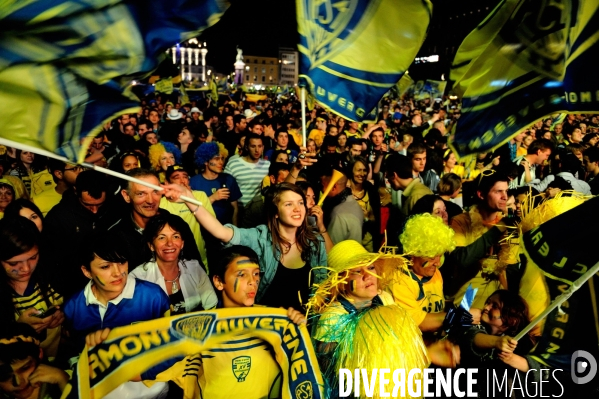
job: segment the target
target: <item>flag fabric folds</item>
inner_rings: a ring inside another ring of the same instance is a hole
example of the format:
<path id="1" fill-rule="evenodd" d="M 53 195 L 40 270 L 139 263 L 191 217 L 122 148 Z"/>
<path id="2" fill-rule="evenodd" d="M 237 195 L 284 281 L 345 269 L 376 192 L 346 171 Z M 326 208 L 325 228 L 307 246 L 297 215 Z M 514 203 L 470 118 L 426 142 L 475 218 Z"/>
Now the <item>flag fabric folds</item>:
<path id="1" fill-rule="evenodd" d="M 300 53 L 300 77 L 306 81 L 311 93 L 322 106 L 350 120 L 359 121 L 365 120 L 386 92 L 397 83 L 413 61 L 425 38 L 432 12 L 432 3 L 428 0 L 341 0 L 324 2 L 315 0 L 298 0 L 296 4 L 298 27 L 300 38 L 298 49 Z"/>
<path id="2" fill-rule="evenodd" d="M 124 382 L 163 362 L 183 356 L 195 355 L 210 349 L 219 350 L 223 344 L 232 343 L 234 339 L 242 334 L 261 339 L 270 345 L 282 372 L 282 386 L 281 399 L 308 398 L 319 399 L 324 398 L 322 377 L 306 325 L 297 326 L 287 316 L 287 311 L 281 309 L 255 308 L 231 308 L 197 312 L 139 323 L 114 329 L 103 343 L 92 348 L 85 347 L 80 357 L 70 382 L 64 390 L 62 398 L 90 399 L 103 397 Z M 203 398 L 197 373 L 189 376 L 192 381 L 183 381 L 185 398 Z M 252 364 L 250 356 L 245 356 L 248 360 L 243 368 L 248 372 L 261 373 L 259 364 Z M 227 387 L 223 385 L 221 398 L 228 398 Z M 229 368 L 235 375 L 236 367 L 235 362 Z M 187 377 L 187 373 L 176 377 Z"/>
<path id="3" fill-rule="evenodd" d="M 96 0 L 92 2 L 52 1 L 33 0 L 24 2 L 5 2 L 0 7 L 0 21 L 3 31 L 0 41 L 0 107 L 4 112 L 0 121 L 0 137 L 58 154 L 80 162 L 85 158 L 85 145 L 81 146 L 81 140 L 98 131 L 102 124 L 121 113 L 138 111 L 139 99 L 131 92 L 130 84 L 133 79 L 147 76 L 165 56 L 164 50 L 176 43 L 198 35 L 201 31 L 217 22 L 226 7 L 223 0 L 209 0 L 200 2 L 151 0 L 147 1 Z"/>
<path id="4" fill-rule="evenodd" d="M 596 197 L 583 202 L 574 198 L 563 197 L 547 201 L 538 211 L 538 217 L 545 220 L 553 215 L 557 215 L 549 220 L 541 223 L 521 236 L 521 247 L 526 258 L 524 265 L 526 269 L 520 285 L 520 294 L 527 300 L 532 318 L 549 305 L 536 303 L 545 293 L 551 301 L 562 293 L 599 261 L 599 253 L 593 250 L 599 230 L 599 198 Z M 597 299 L 599 278 L 595 276 L 585 284 L 557 309 L 551 312 L 543 322 L 538 343 L 531 354 L 534 359 L 547 366 L 569 370 L 572 353 L 576 350 L 585 349 L 585 344 L 595 350 L 599 332 L 597 314 L 592 308 L 597 306 Z M 580 341 L 581 334 L 589 339 Z M 590 323 L 596 327 L 591 329 Z M 537 305 L 544 305 L 537 309 Z"/>
<path id="5" fill-rule="evenodd" d="M 599 77 L 593 69 L 594 57 L 598 50 L 599 1 L 540 2 L 529 0 L 503 0 L 476 29 L 467 36 L 458 50 L 451 69 L 450 80 L 454 82 L 453 91 L 462 97 L 462 111 L 454 139 L 449 142 L 459 156 L 492 150 L 503 144 L 526 127 L 548 115 L 560 112 L 593 112 L 599 110 Z"/>

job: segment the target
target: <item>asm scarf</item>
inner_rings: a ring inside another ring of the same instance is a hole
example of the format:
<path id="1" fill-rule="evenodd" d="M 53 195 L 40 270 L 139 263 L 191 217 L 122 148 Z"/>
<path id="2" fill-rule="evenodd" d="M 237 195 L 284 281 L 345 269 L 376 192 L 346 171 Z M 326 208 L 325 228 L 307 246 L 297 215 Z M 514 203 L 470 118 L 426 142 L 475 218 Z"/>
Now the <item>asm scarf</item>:
<path id="1" fill-rule="evenodd" d="M 481 24 L 465 38 L 456 55 L 450 73 L 454 92 L 462 97 L 462 114 L 457 124 L 455 137 L 450 143 L 460 157 L 473 153 L 486 152 L 501 146 L 520 131 L 548 115 L 560 112 L 582 113 L 599 111 L 599 77 L 594 67 L 599 46 L 599 2 L 595 0 L 535 1 L 530 0 L 502 0 Z"/>
<path id="2" fill-rule="evenodd" d="M 226 8 L 224 0 L 187 1 L 183 0 L 96 0 L 92 1 L 46 0 L 28 0 L 24 1 L 0 1 L 0 24 L 2 28 L 0 45 L 0 137 L 61 155 L 80 162 L 85 158 L 87 144 L 80 145 L 81 140 L 99 131 L 103 123 L 121 114 L 139 111 L 139 99 L 131 92 L 131 80 L 148 76 L 166 56 L 165 50 L 177 43 L 196 36 L 204 29 L 216 23 Z"/>
<path id="3" fill-rule="evenodd" d="M 233 308 L 192 313 L 140 323 L 125 327 L 114 329 L 105 342 L 91 349 L 84 348 L 71 381 L 63 393 L 62 398 L 98 399 L 104 396 L 118 386 L 157 364 L 176 357 L 196 354 L 233 338 L 241 333 L 249 333 L 265 341 L 271 345 L 283 374 L 282 399 L 323 399 L 323 382 L 309 335 L 304 325 L 298 327 L 289 320 L 285 310 L 269 308 Z M 223 387 L 223 398 L 227 397 L 226 391 Z"/>
<path id="4" fill-rule="evenodd" d="M 360 121 L 367 119 L 376 119 L 376 115 L 370 115 L 383 95 L 397 83 L 412 63 L 424 40 L 432 14 L 432 3 L 428 0 L 334 0 L 330 1 L 308 0 L 297 0 L 297 19 L 300 41 L 298 48 L 300 55 L 300 76 L 307 81 L 311 94 L 324 107 L 349 120 Z"/>

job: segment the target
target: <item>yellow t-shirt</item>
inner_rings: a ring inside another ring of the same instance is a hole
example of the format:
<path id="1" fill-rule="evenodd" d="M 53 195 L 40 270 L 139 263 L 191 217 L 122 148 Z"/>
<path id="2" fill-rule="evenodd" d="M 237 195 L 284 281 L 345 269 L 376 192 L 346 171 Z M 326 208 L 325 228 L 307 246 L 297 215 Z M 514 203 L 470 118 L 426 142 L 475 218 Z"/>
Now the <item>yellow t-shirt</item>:
<path id="1" fill-rule="evenodd" d="M 55 189 L 53 189 L 44 191 L 37 195 L 33 196 L 32 200 L 38 207 L 42 213 L 44 218 L 52 208 L 59 203 L 62 198 L 61 194 L 57 193 Z"/>
<path id="2" fill-rule="evenodd" d="M 44 312 L 48 310 L 48 305 L 43 298 L 45 297 L 51 306 L 59 306 L 63 304 L 64 300 L 60 294 L 50 287 L 47 292 L 43 295 L 40 287 L 37 283 L 32 292 L 26 296 L 18 296 L 14 293 L 12 299 L 15 310 L 15 322 L 23 312 L 33 307 L 39 311 Z M 40 347 L 43 349 L 45 357 L 51 360 L 56 356 L 61 337 L 61 326 L 50 329 L 46 329 L 46 336 Z"/>
<path id="3" fill-rule="evenodd" d="M 444 311 L 445 303 L 443 292 L 443 280 L 440 271 L 437 269 L 432 277 L 429 281 L 423 283 L 423 295 L 421 299 L 418 299 L 420 295 L 420 288 L 418 282 L 413 279 L 412 275 L 407 275 L 400 271 L 396 272 L 402 274 L 390 288 L 391 292 L 396 303 L 406 310 L 410 314 L 417 325 L 421 324 L 428 313 L 438 313 Z"/>
<path id="4" fill-rule="evenodd" d="M 282 372 L 275 359 L 274 354 L 269 344 L 261 339 L 245 335 L 239 335 L 232 340 L 224 343 L 208 351 L 204 351 L 199 354 L 188 356 L 159 375 L 159 380 L 171 380 L 184 389 L 185 398 L 243 398 L 256 399 L 279 398 L 281 394 Z"/>
<path id="5" fill-rule="evenodd" d="M 269 344 L 258 338 L 251 338 L 245 335 L 241 335 L 216 348 L 201 353 L 204 373 L 200 376 L 199 381 L 204 398 L 221 397 L 226 389 L 226 397 L 247 398 L 270 398 L 279 397 L 281 388 L 281 371 L 275 359 Z"/>
<path id="6" fill-rule="evenodd" d="M 189 226 L 192 232 L 202 258 L 202 262 L 208 267 L 205 244 L 203 237 L 202 237 L 199 223 L 188 207 L 183 203 L 173 203 L 162 197 L 160 203 L 159 207 L 165 209 L 171 213 L 180 216 Z M 216 217 L 216 216 L 211 203 L 207 196 L 204 192 L 193 190 L 194 198 L 201 202 L 203 207 L 211 214 Z"/>

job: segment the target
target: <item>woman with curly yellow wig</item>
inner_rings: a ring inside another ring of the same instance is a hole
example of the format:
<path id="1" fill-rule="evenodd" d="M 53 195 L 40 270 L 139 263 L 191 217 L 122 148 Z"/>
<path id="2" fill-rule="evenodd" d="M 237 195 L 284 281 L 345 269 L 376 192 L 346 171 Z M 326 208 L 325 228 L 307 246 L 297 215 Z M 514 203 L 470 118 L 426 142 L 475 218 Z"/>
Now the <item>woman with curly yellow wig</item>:
<path id="1" fill-rule="evenodd" d="M 444 296 L 443 291 L 443 279 L 439 270 L 444 261 L 444 254 L 453 250 L 455 246 L 453 230 L 446 225 L 443 220 L 428 213 L 422 213 L 409 218 L 400 237 L 404 251 L 404 255 L 410 258 L 409 270 L 405 273 L 410 278 L 396 279 L 391 289 L 395 302 L 401 305 L 412 317 L 422 331 L 438 331 L 445 323 L 447 327 Z M 460 314 L 459 317 L 470 319 L 470 314 Z"/>
<path id="2" fill-rule="evenodd" d="M 160 142 L 149 147 L 149 157 L 152 168 L 159 174 L 160 183 L 165 183 L 165 172 L 169 166 L 182 163 L 182 158 L 181 151 L 173 143 L 167 142 Z"/>

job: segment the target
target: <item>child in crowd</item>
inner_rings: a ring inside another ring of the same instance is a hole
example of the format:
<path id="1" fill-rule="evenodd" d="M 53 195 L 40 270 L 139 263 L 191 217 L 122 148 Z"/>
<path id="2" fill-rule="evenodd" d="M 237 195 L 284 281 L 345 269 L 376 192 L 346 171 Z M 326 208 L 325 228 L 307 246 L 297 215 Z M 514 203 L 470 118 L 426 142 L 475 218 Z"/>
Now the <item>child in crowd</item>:
<path id="1" fill-rule="evenodd" d="M 170 304 L 168 296 L 161 287 L 153 283 L 136 279 L 128 273 L 128 250 L 124 241 L 118 235 L 103 233 L 89 238 L 85 247 L 81 249 L 81 270 L 90 281 L 83 290 L 69 299 L 64 308 L 66 325 L 72 336 L 78 352 L 83 349 L 84 343 L 91 347 L 101 343 L 108 335 L 110 329 L 129 325 L 133 323 L 152 320 L 170 315 Z M 156 384 L 149 388 L 139 381 L 143 379 L 153 379 L 159 370 L 163 370 L 165 365 L 160 365 L 147 371 L 137 378 L 137 382 L 129 382 L 122 385 L 108 395 L 113 399 L 129 396 L 138 398 L 156 398 L 166 394 L 168 387 L 166 383 Z M 177 361 L 173 360 L 169 365 Z"/>
<path id="2" fill-rule="evenodd" d="M 242 397 L 247 398 L 276 398 L 281 396 L 281 382 L 283 377 L 271 347 L 262 339 L 246 334 L 242 334 L 214 348 L 187 357 L 156 377 L 158 381 L 172 380 L 185 390 L 185 397 L 224 398 Z M 255 300 L 260 282 L 261 273 L 256 253 L 248 247 L 235 245 L 221 252 L 217 262 L 211 266 L 212 281 L 220 297 L 217 308 L 234 308 L 255 306 Z M 302 314 L 292 308 L 288 308 L 288 316 L 290 321 L 298 325 L 307 322 Z M 236 361 L 241 356 L 251 364 L 247 369 L 247 374 L 234 373 Z M 194 379 L 195 383 L 189 383 L 189 378 Z M 193 389 L 193 393 L 186 390 Z"/>
<path id="3" fill-rule="evenodd" d="M 69 379 L 69 375 L 65 371 L 42 362 L 43 356 L 43 351 L 40 345 L 39 336 L 31 326 L 25 323 L 19 323 L 11 322 L 0 327 L 0 396 L 4 398 L 25 399 L 34 399 L 59 398 Z"/>

